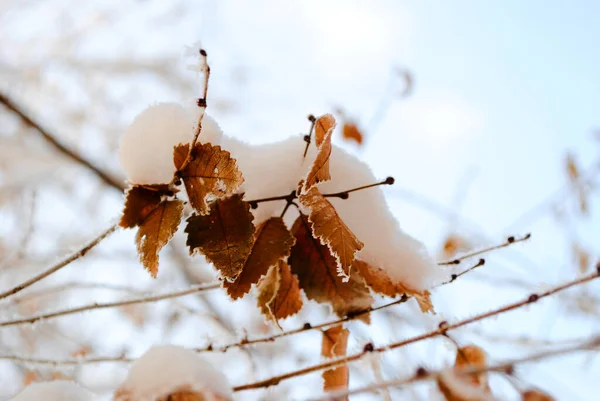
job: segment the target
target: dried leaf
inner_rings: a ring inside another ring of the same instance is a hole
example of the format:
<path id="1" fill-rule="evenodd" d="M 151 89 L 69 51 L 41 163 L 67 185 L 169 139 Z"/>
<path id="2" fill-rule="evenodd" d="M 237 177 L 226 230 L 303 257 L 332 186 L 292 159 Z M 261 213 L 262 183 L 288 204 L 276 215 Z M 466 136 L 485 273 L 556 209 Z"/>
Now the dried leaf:
<path id="1" fill-rule="evenodd" d="M 39 380 L 39 376 L 37 372 L 32 370 L 27 370 L 29 371 L 26 371 L 23 377 L 23 386 L 26 387 L 35 382 Z"/>
<path id="2" fill-rule="evenodd" d="M 342 134 L 344 139 L 357 142 L 357 144 L 362 145 L 363 141 L 363 135 L 357 125 L 351 122 L 345 122 L 343 126 Z"/>
<path id="3" fill-rule="evenodd" d="M 327 181 L 331 179 L 330 172 L 330 157 L 332 149 L 331 141 L 335 124 L 335 120 L 333 116 L 329 114 L 321 117 L 315 122 L 315 131 L 316 143 L 318 147 L 318 151 L 310 170 L 305 180 L 304 191 L 307 191 L 317 183 Z"/>
<path id="4" fill-rule="evenodd" d="M 136 240 L 138 253 L 140 260 L 153 277 L 157 276 L 159 264 L 159 252 L 170 240 L 177 230 L 182 217 L 183 209 L 183 202 L 179 200 L 162 201 L 147 217 L 141 224 L 137 233 Z"/>
<path id="5" fill-rule="evenodd" d="M 350 273 L 350 269 L 355 259 L 356 253 L 361 250 L 364 246 L 346 225 L 340 217 L 331 203 L 321 194 L 317 188 L 313 187 L 307 193 L 299 195 L 299 200 L 302 205 L 310 211 L 308 218 L 312 225 L 312 230 L 314 237 L 320 239 L 322 244 L 327 245 L 336 259 L 338 268 L 337 273 L 348 278 Z"/>
<path id="6" fill-rule="evenodd" d="M 401 295 L 406 295 L 414 297 L 418 303 L 423 313 L 434 312 L 433 306 L 431 302 L 429 291 L 425 290 L 421 291 L 414 290 L 400 282 L 396 282 L 381 268 L 372 266 L 364 261 L 356 260 L 353 265 L 364 279 L 367 285 L 374 291 L 387 296 L 394 297 Z"/>
<path id="7" fill-rule="evenodd" d="M 587 251 L 577 244 L 575 242 L 572 246 L 573 255 L 578 267 L 578 269 L 581 274 L 585 274 L 588 270 L 590 265 L 590 255 Z"/>
<path id="8" fill-rule="evenodd" d="M 316 146 L 320 148 L 328 133 L 333 131 L 336 125 L 336 121 L 333 115 L 329 114 L 324 114 L 326 115 L 321 116 L 316 120 L 315 125 L 315 138 Z"/>
<path id="9" fill-rule="evenodd" d="M 554 398 L 547 394 L 539 390 L 526 390 L 522 395 L 522 401 L 554 401 Z"/>
<path id="10" fill-rule="evenodd" d="M 335 313 L 341 317 L 369 309 L 374 301 L 362 278 L 357 272 L 353 271 L 348 282 L 343 282 L 341 277 L 337 276 L 337 262 L 327 246 L 321 244 L 319 240 L 313 237 L 310 222 L 306 216 L 300 215 L 292 227 L 292 232 L 296 239 L 296 244 L 292 247 L 291 254 L 288 260 L 293 273 L 297 275 L 301 287 L 305 292 L 308 298 L 318 302 L 331 304 Z"/>
<path id="11" fill-rule="evenodd" d="M 277 266 L 271 267 L 267 275 L 258 286 L 259 291 L 258 300 L 258 304 L 262 312 L 268 319 L 276 322 L 280 319 L 284 319 L 297 313 L 302 307 L 302 302 L 298 278 L 292 274 L 290 266 L 285 262 L 280 260 Z"/>
<path id="12" fill-rule="evenodd" d="M 579 181 L 580 173 L 579 169 L 576 162 L 574 155 L 570 153 L 569 152 L 566 156 L 566 169 L 567 175 L 572 183 L 576 183 Z"/>
<path id="13" fill-rule="evenodd" d="M 440 374 L 436 378 L 438 388 L 443 395 L 446 401 L 491 401 L 495 399 L 489 392 L 487 389 L 477 386 L 472 385 L 469 380 L 467 380 L 462 376 L 457 375 L 455 369 L 446 369 Z"/>
<path id="14" fill-rule="evenodd" d="M 449 259 L 455 256 L 459 253 L 469 251 L 472 247 L 471 243 L 463 237 L 457 234 L 450 234 L 445 240 L 442 249 L 442 259 Z"/>
<path id="15" fill-rule="evenodd" d="M 471 367 L 476 368 L 485 368 L 487 364 L 487 357 L 485 351 L 480 347 L 473 345 L 468 345 L 458 349 L 455 361 L 455 368 L 462 369 Z M 468 376 L 464 376 L 470 378 L 473 385 L 488 389 L 489 389 L 486 373 L 478 373 Z"/>
<path id="16" fill-rule="evenodd" d="M 211 392 L 209 393 L 202 393 L 186 390 L 181 390 L 160 398 L 156 401 L 226 401 L 226 399 L 218 395 Z"/>
<path id="17" fill-rule="evenodd" d="M 183 170 L 178 172 L 184 183 L 191 205 L 199 214 L 204 215 L 209 212 L 208 202 L 214 199 L 220 199 L 233 194 L 244 181 L 242 174 L 237 167 L 236 160 L 232 158 L 228 151 L 222 150 L 220 146 L 214 146 L 209 143 L 196 143 L 192 155 L 192 159 Z M 189 145 L 180 144 L 174 150 L 174 166 L 179 170 L 187 157 Z"/>
<path id="18" fill-rule="evenodd" d="M 342 325 L 338 325 L 330 328 L 323 332 L 321 356 L 327 358 L 334 358 L 346 356 L 349 331 L 344 329 Z M 349 369 L 347 365 L 343 365 L 335 368 L 324 371 L 322 375 L 324 381 L 323 388 L 324 391 L 331 391 L 348 390 Z M 343 398 L 339 398 L 340 401 L 347 401 L 348 397 Z"/>
<path id="19" fill-rule="evenodd" d="M 249 204 L 241 199 L 241 195 L 235 195 L 222 200 L 218 200 L 212 203 L 210 209 L 210 214 L 204 216 L 196 215 L 192 216 L 188 219 L 185 231 L 188 235 L 187 242 L 191 254 L 199 252 L 205 255 L 208 261 L 212 263 L 225 279 L 232 280 L 239 275 L 250 253 L 254 237 L 255 228 L 252 222 L 253 218 Z"/>
<path id="20" fill-rule="evenodd" d="M 120 220 L 119 225 L 124 228 L 132 228 L 140 225 L 161 202 L 161 193 L 156 191 L 139 186 L 133 186 L 126 191 L 125 198 L 125 204 L 122 216 Z"/>
<path id="21" fill-rule="evenodd" d="M 243 297 L 250 289 L 252 285 L 257 283 L 262 276 L 266 275 L 270 267 L 277 265 L 279 261 L 286 258 L 290 255 L 290 251 L 295 242 L 295 239 L 285 225 L 282 218 L 278 217 L 272 217 L 258 227 L 253 245 L 240 273 L 234 282 L 225 282 L 224 285 L 232 299 L 237 299 Z"/>

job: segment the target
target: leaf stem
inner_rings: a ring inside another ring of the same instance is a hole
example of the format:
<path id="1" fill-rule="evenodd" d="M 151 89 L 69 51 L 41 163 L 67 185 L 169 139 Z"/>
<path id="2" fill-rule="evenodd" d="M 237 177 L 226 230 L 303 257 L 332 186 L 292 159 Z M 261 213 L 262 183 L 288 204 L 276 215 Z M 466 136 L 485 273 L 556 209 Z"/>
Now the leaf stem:
<path id="1" fill-rule="evenodd" d="M 314 115 L 310 114 L 307 119 L 311 122 L 311 128 L 310 126 L 309 134 L 304 136 L 304 141 L 306 142 L 306 146 L 304 151 L 303 158 L 307 158 L 306 157 L 311 141 L 313 132 L 315 127 L 316 119 Z"/>

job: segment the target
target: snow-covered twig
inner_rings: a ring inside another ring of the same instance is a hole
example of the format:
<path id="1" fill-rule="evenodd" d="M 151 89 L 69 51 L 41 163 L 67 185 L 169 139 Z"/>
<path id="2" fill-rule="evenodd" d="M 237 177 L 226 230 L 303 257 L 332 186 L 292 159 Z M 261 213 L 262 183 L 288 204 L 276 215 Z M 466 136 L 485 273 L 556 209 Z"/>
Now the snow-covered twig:
<path id="1" fill-rule="evenodd" d="M 564 283 L 542 293 L 532 293 L 525 299 L 479 315 L 451 324 L 444 322 L 441 323 L 439 328 L 430 332 L 398 342 L 389 344 L 381 347 L 362 351 L 346 357 L 333 360 L 311 366 L 267 379 L 235 387 L 233 391 L 242 391 L 269 387 L 277 384 L 284 380 L 331 368 L 361 359 L 366 354 L 372 352 L 381 353 L 441 335 L 451 330 L 459 328 L 484 319 L 517 309 L 536 302 L 540 299 L 547 297 L 570 288 L 576 286 L 589 282 L 597 278 L 599 274 L 600 267 L 594 273 L 575 279 L 575 280 Z"/>
<path id="2" fill-rule="evenodd" d="M 115 224 L 106 230 L 97 237 L 88 243 L 80 249 L 59 262 L 55 264 L 41 273 L 18 285 L 0 294 L 0 299 L 4 299 L 21 291 L 38 282 L 63 268 L 72 262 L 82 257 L 93 248 L 117 229 L 117 225 Z"/>
<path id="3" fill-rule="evenodd" d="M 5 93 L 0 93 L 0 103 L 16 115 L 29 126 L 33 128 L 48 142 L 55 148 L 72 160 L 90 170 L 109 186 L 124 192 L 125 188 L 124 183 L 123 183 L 114 178 L 108 173 L 103 170 L 69 148 L 58 140 L 57 137 L 44 128 L 31 117 L 11 99 Z"/>
<path id="4" fill-rule="evenodd" d="M 30 324 L 42 320 L 46 320 L 54 318 L 78 313 L 86 311 L 111 308 L 137 304 L 155 302 L 170 299 L 210 290 L 220 288 L 220 282 L 206 285 L 164 294 L 133 299 L 129 300 L 106 303 L 95 303 L 79 307 L 34 316 L 30 317 L 0 322 L 0 327 L 13 326 L 23 324 Z"/>
<path id="5" fill-rule="evenodd" d="M 529 233 L 521 237 L 508 237 L 506 241 L 500 244 L 491 246 L 471 252 L 461 255 L 458 257 L 449 261 L 439 262 L 438 265 L 451 265 L 460 264 L 463 260 L 486 253 L 495 250 L 510 246 L 510 245 L 525 241 L 531 238 L 531 234 Z"/>
<path id="6" fill-rule="evenodd" d="M 516 364 L 518 365 L 576 352 L 596 349 L 600 347 L 600 334 L 584 342 L 553 350 L 549 350 L 524 357 L 503 362 L 484 367 L 472 367 L 456 369 L 454 373 L 458 376 L 464 376 L 481 373 L 490 372 L 511 372 Z M 413 377 L 396 379 L 361 387 L 353 390 L 331 393 L 322 397 L 312 399 L 309 401 L 330 401 L 347 399 L 348 396 L 375 391 L 392 387 L 398 387 L 422 381 L 438 379 L 446 370 L 441 370 L 429 372 L 420 368 Z"/>

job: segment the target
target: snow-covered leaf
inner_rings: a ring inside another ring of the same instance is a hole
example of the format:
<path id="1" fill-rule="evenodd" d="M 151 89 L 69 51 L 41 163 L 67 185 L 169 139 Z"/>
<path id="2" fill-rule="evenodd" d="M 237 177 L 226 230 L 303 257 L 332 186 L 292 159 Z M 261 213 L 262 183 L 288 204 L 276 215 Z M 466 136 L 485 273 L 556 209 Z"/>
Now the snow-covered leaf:
<path id="1" fill-rule="evenodd" d="M 235 159 L 231 158 L 230 153 L 209 143 L 196 143 L 189 162 L 183 170 L 178 173 L 183 181 L 192 207 L 201 215 L 207 214 L 209 210 L 208 201 L 225 197 L 234 193 L 244 181 L 242 174 L 237 167 Z M 176 147 L 174 153 L 174 166 L 179 170 L 186 160 L 189 150 L 189 144 L 183 144 Z"/>
<path id="2" fill-rule="evenodd" d="M 320 240 L 322 244 L 327 245 L 336 259 L 338 267 L 337 272 L 347 279 L 350 273 L 350 269 L 355 259 L 356 253 L 362 249 L 364 245 L 352 232 L 340 217 L 331 203 L 320 193 L 318 188 L 314 187 L 298 197 L 301 204 L 308 212 L 308 218 L 310 222 L 314 236 Z"/>
<path id="3" fill-rule="evenodd" d="M 319 240 L 313 237 L 310 222 L 306 216 L 301 215 L 295 222 L 292 228 L 292 232 L 296 239 L 296 244 L 292 247 L 291 254 L 288 260 L 293 273 L 297 275 L 300 285 L 309 299 L 319 302 L 331 304 L 335 313 L 342 318 L 348 314 L 366 310 L 372 305 L 373 299 L 362 278 L 354 269 L 351 273 L 349 280 L 345 283 L 337 273 L 337 262 L 327 246 L 321 244 Z"/>

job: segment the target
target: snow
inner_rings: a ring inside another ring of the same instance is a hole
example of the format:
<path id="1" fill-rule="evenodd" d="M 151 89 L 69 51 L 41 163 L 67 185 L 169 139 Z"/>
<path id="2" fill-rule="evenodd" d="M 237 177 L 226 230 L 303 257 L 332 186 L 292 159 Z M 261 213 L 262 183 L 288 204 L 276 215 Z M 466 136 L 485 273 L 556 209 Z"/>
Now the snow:
<path id="1" fill-rule="evenodd" d="M 351 193 L 348 199 L 328 198 L 342 219 L 365 246 L 357 255 L 357 258 L 385 270 L 391 279 L 417 290 L 427 289 L 446 278 L 447 273 L 437 265 L 422 243 L 409 235 L 402 230 L 388 207 L 381 187 L 376 187 Z M 239 192 L 245 192 L 245 200 L 251 200 L 288 194 L 296 189 L 299 181 L 305 176 L 316 153 L 316 147 L 311 143 L 306 159 L 302 159 L 306 143 L 301 135 L 290 137 L 279 142 L 260 145 L 251 145 L 227 136 L 223 136 L 222 147 L 230 152 L 237 162 L 245 180 Z M 334 144 L 330 161 L 331 181 L 320 183 L 318 187 L 322 193 L 334 193 L 381 181 L 384 177 L 375 178 L 368 165 Z M 257 209 L 253 210 L 256 225 L 272 216 L 279 216 L 285 205 L 285 201 L 259 203 Z M 286 223 L 290 226 L 296 216 L 292 209 L 286 216 Z"/>
<path id="2" fill-rule="evenodd" d="M 20 393 L 10 400 L 12 401 L 90 401 L 98 399 L 96 395 L 81 387 L 77 383 L 70 381 L 52 381 L 50 382 L 45 382 L 33 383 L 27 387 Z"/>
<path id="3" fill-rule="evenodd" d="M 175 167 L 173 161 L 173 148 L 181 143 L 191 143 L 201 109 L 191 102 L 185 107 L 177 103 L 159 103 L 148 107 L 138 115 L 122 135 L 119 150 L 119 159 L 130 183 L 142 185 L 159 184 L 165 184 L 171 181 L 175 172 Z M 222 132 L 215 120 L 205 113 L 202 124 L 202 131 L 199 138 L 199 142 L 219 142 Z"/>
<path id="4" fill-rule="evenodd" d="M 232 399 L 232 390 L 225 376 L 193 351 L 177 346 L 166 345 L 152 347 L 132 365 L 127 378 L 116 394 L 123 394 L 116 400 L 123 401 L 153 401 L 177 391 L 184 390 L 195 392 L 215 395 L 228 400 Z"/>

